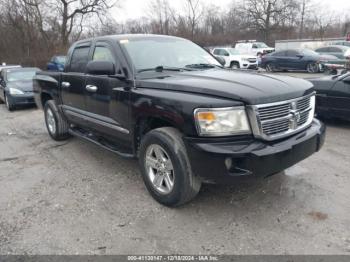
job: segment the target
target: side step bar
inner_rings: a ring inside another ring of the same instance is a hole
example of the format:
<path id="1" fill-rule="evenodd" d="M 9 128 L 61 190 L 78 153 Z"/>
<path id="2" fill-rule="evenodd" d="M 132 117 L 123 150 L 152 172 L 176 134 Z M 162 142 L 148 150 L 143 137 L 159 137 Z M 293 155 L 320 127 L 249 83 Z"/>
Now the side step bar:
<path id="1" fill-rule="evenodd" d="M 92 134 L 90 133 L 86 133 L 79 131 L 80 130 L 70 128 L 68 131 L 72 136 L 75 136 L 93 143 L 120 156 L 127 158 L 135 158 L 135 156 L 136 155 L 132 154 L 125 153 L 118 151 L 116 147 L 102 140 L 95 136 L 89 134 Z"/>

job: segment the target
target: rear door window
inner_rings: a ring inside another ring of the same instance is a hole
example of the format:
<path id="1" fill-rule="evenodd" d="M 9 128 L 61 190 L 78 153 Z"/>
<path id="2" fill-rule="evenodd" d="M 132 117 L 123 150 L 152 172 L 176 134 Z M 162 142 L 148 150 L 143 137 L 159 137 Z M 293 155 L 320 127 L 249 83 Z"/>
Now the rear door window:
<path id="1" fill-rule="evenodd" d="M 74 72 L 85 73 L 86 67 L 87 64 L 89 60 L 89 56 L 90 46 L 81 46 L 83 47 L 78 47 L 74 49 L 71 60 L 70 69 L 71 72 Z"/>
<path id="2" fill-rule="evenodd" d="M 286 56 L 291 57 L 295 57 L 300 53 L 298 51 L 294 50 L 287 50 L 287 52 Z"/>
<path id="3" fill-rule="evenodd" d="M 220 53 L 221 49 L 215 49 L 214 51 L 214 55 L 220 55 Z"/>
<path id="4" fill-rule="evenodd" d="M 324 48 L 320 48 L 316 49 L 316 52 L 329 52 L 329 48 L 327 47 L 322 47 Z"/>
<path id="5" fill-rule="evenodd" d="M 341 53 L 342 52 L 340 48 L 335 47 L 331 47 L 329 48 L 330 52 L 337 53 Z"/>

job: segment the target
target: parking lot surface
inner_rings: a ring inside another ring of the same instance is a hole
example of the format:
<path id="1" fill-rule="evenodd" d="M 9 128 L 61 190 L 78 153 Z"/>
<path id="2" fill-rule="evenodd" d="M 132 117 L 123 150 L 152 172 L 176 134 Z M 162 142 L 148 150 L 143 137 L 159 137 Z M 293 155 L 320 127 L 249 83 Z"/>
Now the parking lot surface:
<path id="1" fill-rule="evenodd" d="M 233 186 L 205 185 L 195 200 L 183 207 L 171 209 L 161 206 L 150 197 L 144 186 L 135 160 L 127 160 L 87 142 L 75 138 L 59 143 L 50 139 L 45 128 L 42 110 L 24 109 L 10 113 L 0 104 L 0 254 L 199 254 L 350 254 L 350 123 L 334 121 L 328 123 L 326 143 L 321 151 L 283 173 L 261 180 L 238 180 Z"/>

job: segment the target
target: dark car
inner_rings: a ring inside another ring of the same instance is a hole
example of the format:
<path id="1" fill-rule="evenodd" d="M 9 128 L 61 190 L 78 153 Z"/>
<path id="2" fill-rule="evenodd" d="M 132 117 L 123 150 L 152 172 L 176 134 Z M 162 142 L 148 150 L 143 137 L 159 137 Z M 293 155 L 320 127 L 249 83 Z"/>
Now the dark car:
<path id="1" fill-rule="evenodd" d="M 350 47 L 350 41 L 341 41 L 337 42 L 334 42 L 333 45 L 337 45 Z"/>
<path id="2" fill-rule="evenodd" d="M 326 118 L 337 118 L 346 120 L 350 120 L 350 73 L 334 76 L 329 76 L 317 79 L 312 79 L 310 80 L 314 85 L 317 93 L 316 98 L 316 109 L 317 115 L 322 116 Z"/>
<path id="3" fill-rule="evenodd" d="M 16 106 L 21 105 L 35 104 L 33 92 L 33 76 L 41 70 L 37 68 L 14 68 L 10 69 L 2 70 L 0 76 L 0 98 L 7 106 L 8 110 L 12 111 Z"/>
<path id="4" fill-rule="evenodd" d="M 142 177 L 151 195 L 162 204 L 172 206 L 183 204 L 196 196 L 203 182 L 228 182 L 242 176 L 266 176 L 276 174 L 313 154 L 321 148 L 325 137 L 325 126 L 314 117 L 315 95 L 312 83 L 301 79 L 224 69 L 212 55 L 191 41 L 176 37 L 152 35 L 119 35 L 101 37 L 79 41 L 70 48 L 64 72 L 39 72 L 34 79 L 35 100 L 38 106 L 43 109 L 48 133 L 55 140 L 63 140 L 72 135 L 82 138 L 125 157 L 138 158 Z"/>
<path id="5" fill-rule="evenodd" d="M 336 46 L 331 46 L 323 47 L 316 49 L 315 48 L 315 53 L 316 52 L 321 55 L 331 55 L 335 56 L 340 59 L 345 59 L 344 53 L 345 55 L 345 53 L 350 47 L 338 45 L 339 46 L 335 45 Z"/>
<path id="6" fill-rule="evenodd" d="M 50 71 L 63 71 L 64 69 L 65 64 L 66 60 L 66 56 L 53 56 L 50 61 L 47 65 L 47 70 Z"/>
<path id="7" fill-rule="evenodd" d="M 286 50 L 279 51 L 263 56 L 261 60 L 260 66 L 270 72 L 281 70 L 296 70 L 307 71 L 310 73 L 316 73 L 324 70 L 322 64 L 332 60 L 338 60 L 338 58 L 334 56 L 328 55 L 321 55 L 311 50 L 307 49 L 290 49 Z"/>

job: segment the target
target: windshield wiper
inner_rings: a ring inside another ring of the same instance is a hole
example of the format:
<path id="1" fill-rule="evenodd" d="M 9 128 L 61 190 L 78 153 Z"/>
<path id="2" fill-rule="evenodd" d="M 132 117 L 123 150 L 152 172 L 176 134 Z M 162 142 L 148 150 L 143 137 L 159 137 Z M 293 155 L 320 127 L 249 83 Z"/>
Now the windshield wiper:
<path id="1" fill-rule="evenodd" d="M 185 66 L 188 68 L 203 69 L 219 68 L 223 68 L 220 66 L 215 64 L 199 63 L 197 64 L 190 64 Z"/>
<path id="2" fill-rule="evenodd" d="M 188 68 L 171 67 L 163 66 L 158 66 L 154 68 L 149 68 L 141 69 L 137 71 L 139 73 L 149 71 L 161 72 L 166 71 L 179 71 L 177 72 L 186 71 L 192 71 Z"/>

